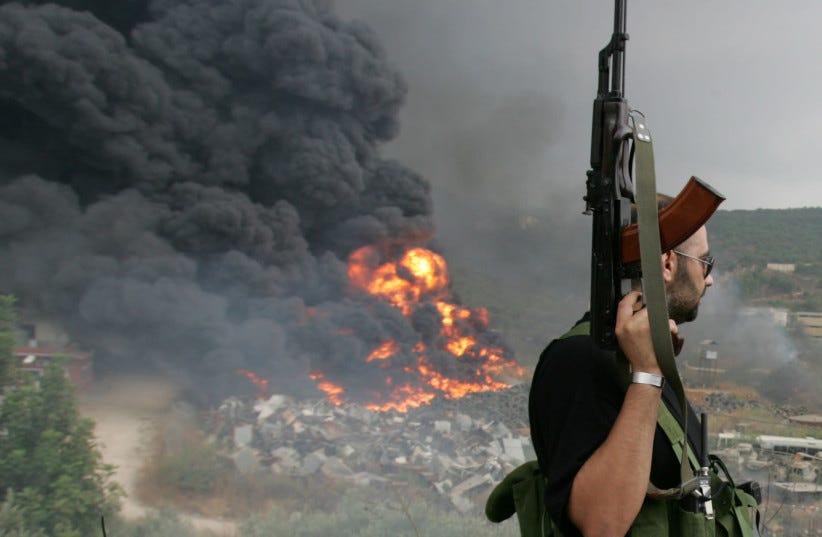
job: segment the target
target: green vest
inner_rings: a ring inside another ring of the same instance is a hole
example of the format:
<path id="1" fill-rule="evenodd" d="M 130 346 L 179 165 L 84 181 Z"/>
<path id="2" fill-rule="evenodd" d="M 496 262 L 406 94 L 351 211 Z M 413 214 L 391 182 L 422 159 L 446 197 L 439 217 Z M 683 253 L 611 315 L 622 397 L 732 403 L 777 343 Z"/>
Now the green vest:
<path id="1" fill-rule="evenodd" d="M 678 501 L 646 499 L 629 532 L 630 537 L 753 537 L 758 534 L 752 521 L 756 517 L 758 523 L 757 503 L 753 496 L 735 486 L 723 462 L 715 456 L 711 456 L 711 487 L 715 519 L 707 520 L 702 513 L 692 513 L 681 508 Z M 502 522 L 516 513 L 522 537 L 561 537 L 561 533 L 546 512 L 544 504 L 545 480 L 537 461 L 529 461 L 513 470 L 493 490 L 486 503 L 485 509 L 486 517 L 493 522 Z M 658 423 L 665 433 L 677 457 L 680 461 L 686 436 L 664 402 L 660 401 Z M 590 325 L 587 323 L 580 323 L 560 338 L 589 334 Z M 718 476 L 719 470 L 725 474 L 725 482 Z M 691 464 L 697 466 L 691 449 Z"/>

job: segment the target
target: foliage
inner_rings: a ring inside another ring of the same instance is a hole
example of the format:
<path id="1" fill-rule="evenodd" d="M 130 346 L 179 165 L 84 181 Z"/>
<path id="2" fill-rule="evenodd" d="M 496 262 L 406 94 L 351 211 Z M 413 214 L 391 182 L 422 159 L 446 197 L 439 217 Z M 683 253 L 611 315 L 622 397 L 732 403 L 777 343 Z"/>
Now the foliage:
<path id="1" fill-rule="evenodd" d="M 177 489 L 182 493 L 203 494 L 214 492 L 215 487 L 233 473 L 234 466 L 231 460 L 221 455 L 213 445 L 197 443 L 189 445 L 184 449 L 162 456 L 157 462 L 157 473 L 163 486 Z"/>
<path id="2" fill-rule="evenodd" d="M 154 512 L 142 518 L 128 521 L 117 518 L 106 520 L 107 535 L 121 537 L 198 537 L 198 532 L 193 529 L 191 525 L 183 521 L 172 511 L 166 509 Z"/>
<path id="3" fill-rule="evenodd" d="M 749 267 L 754 266 L 762 267 L 767 263 L 793 263 L 807 266 L 806 270 L 818 272 L 822 266 L 822 249 L 815 246 L 819 244 L 819 232 L 822 228 L 822 208 L 737 210 L 731 211 L 717 211 L 710 221 L 709 226 L 712 249 L 721 261 L 723 268 Z"/>
<path id="4" fill-rule="evenodd" d="M 486 521 L 482 515 L 474 512 L 462 514 L 455 513 L 453 509 L 442 510 L 431 504 L 410 499 L 397 493 L 396 499 L 376 502 L 350 496 L 341 499 L 341 503 L 333 513 L 320 512 L 290 513 L 276 509 L 264 517 L 254 517 L 243 525 L 239 533 L 245 537 L 325 537 L 329 535 L 344 535 L 350 537 L 383 537 L 389 535 L 397 535 L 435 537 L 512 537 L 519 534 L 519 527 L 514 519 L 498 525 Z"/>
<path id="5" fill-rule="evenodd" d="M 307 478 L 276 474 L 269 471 L 243 474 L 235 466 L 232 460 L 221 453 L 218 448 L 201 437 L 190 433 L 184 435 L 185 440 L 172 448 L 165 446 L 157 450 L 156 455 L 143 467 L 137 492 L 141 501 L 154 506 L 171 505 L 184 510 L 196 512 L 205 516 L 235 518 L 265 511 L 275 502 L 285 509 L 333 509 L 347 487 L 343 484 L 316 476 Z"/>
<path id="6" fill-rule="evenodd" d="M 0 536 L 5 537 L 46 537 L 44 533 L 38 530 L 31 530 L 27 529 L 26 522 L 22 510 L 15 504 L 13 492 L 9 491 L 7 495 L 6 500 L 0 503 Z"/>
<path id="7" fill-rule="evenodd" d="M 92 421 L 79 416 L 75 403 L 73 389 L 66 378 L 62 363 L 52 363 L 38 380 L 31 377 L 3 387 L 5 391 L 0 408 L 0 422 L 4 434 L 0 438 L 0 481 L 4 489 L 14 492 L 7 502 L 15 512 L 20 513 L 29 531 L 40 530 L 53 537 L 81 537 L 98 532 L 99 516 L 116 510 L 120 490 L 109 481 L 113 471 L 111 467 L 102 463 L 101 456 L 94 442 Z M 12 302 L 4 301 L 2 318 L 9 318 L 8 308 L 12 307 Z"/>
<path id="8" fill-rule="evenodd" d="M 822 208 L 812 208 L 742 211 L 718 211 L 710 220 L 709 229 L 712 252 L 718 260 L 719 271 L 734 271 L 744 298 L 777 307 L 786 307 L 795 311 L 819 311 L 822 306 L 822 251 L 819 247 L 819 231 L 822 227 Z M 795 273 L 784 273 L 765 269 L 768 263 L 786 263 L 795 265 Z"/>
<path id="9" fill-rule="evenodd" d="M 763 295 L 783 295 L 797 291 L 799 287 L 796 281 L 787 274 L 779 272 L 758 269 L 739 271 L 736 275 L 736 280 L 740 290 L 744 298 L 751 298 Z"/>

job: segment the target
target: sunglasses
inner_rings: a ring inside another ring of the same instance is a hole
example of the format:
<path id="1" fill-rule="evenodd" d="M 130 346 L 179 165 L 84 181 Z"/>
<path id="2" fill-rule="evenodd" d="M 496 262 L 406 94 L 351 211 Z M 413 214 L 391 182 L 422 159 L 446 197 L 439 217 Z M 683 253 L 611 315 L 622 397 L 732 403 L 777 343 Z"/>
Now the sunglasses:
<path id="1" fill-rule="evenodd" d="M 712 256 L 708 255 L 700 257 L 693 256 L 677 250 L 673 250 L 673 252 L 679 255 L 692 259 L 696 260 L 704 264 L 703 272 L 705 279 L 710 274 L 714 266 L 715 260 Z"/>

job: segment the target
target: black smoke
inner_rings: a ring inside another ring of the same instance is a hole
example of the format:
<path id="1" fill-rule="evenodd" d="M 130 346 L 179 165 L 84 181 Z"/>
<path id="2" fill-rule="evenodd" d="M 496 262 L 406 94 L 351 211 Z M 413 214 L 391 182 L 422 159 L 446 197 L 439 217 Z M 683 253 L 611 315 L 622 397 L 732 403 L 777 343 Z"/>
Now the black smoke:
<path id="1" fill-rule="evenodd" d="M 0 244 L 0 291 L 16 294 L 28 316 L 59 321 L 78 344 L 94 351 L 99 369 L 160 370 L 222 394 L 245 382 L 235 372 L 245 368 L 270 379 L 275 389 L 296 392 L 314 388 L 307 375 L 317 368 L 341 383 L 372 388 L 377 381 L 359 365 L 372 349 L 390 337 L 401 343 L 397 374 L 420 335 L 397 310 L 350 291 L 344 263 L 348 254 L 362 245 L 423 244 L 434 236 L 429 182 L 399 163 L 381 158 L 378 148 L 398 134 L 397 115 L 407 87 L 366 25 L 337 17 L 329 3 L 319 0 L 210 0 L 102 2 L 77 0 L 54 3 L 4 3 L 0 8 Z"/>

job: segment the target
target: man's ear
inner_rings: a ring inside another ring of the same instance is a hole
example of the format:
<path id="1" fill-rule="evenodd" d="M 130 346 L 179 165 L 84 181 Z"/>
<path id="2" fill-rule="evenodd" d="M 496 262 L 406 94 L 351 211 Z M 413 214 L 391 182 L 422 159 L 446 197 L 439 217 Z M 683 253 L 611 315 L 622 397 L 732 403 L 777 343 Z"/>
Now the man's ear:
<path id="1" fill-rule="evenodd" d="M 661 255 L 662 271 L 663 280 L 667 284 L 672 282 L 676 273 L 678 260 L 678 256 L 671 249 Z"/>

